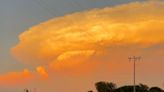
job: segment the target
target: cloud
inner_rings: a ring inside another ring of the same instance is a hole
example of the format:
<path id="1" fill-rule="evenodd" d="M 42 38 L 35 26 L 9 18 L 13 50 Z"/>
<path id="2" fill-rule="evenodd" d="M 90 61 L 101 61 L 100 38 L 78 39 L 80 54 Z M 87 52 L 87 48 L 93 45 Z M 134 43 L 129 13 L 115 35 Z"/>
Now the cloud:
<path id="1" fill-rule="evenodd" d="M 85 50 L 87 51 L 72 51 L 66 52 L 59 56 L 58 56 L 57 60 L 61 61 L 64 60 L 77 56 L 82 56 L 89 57 L 90 56 L 95 52 L 91 50 L 92 51 L 88 50 L 89 51 Z"/>
<path id="2" fill-rule="evenodd" d="M 44 67 L 42 66 L 38 66 L 36 69 L 36 71 L 30 71 L 27 69 L 22 70 L 24 71 L 10 72 L 2 75 L 1 73 L 0 78 L 0 85 L 1 87 L 4 86 L 2 87 L 15 86 L 13 87 L 18 86 L 26 85 L 39 81 L 47 80 L 48 78 L 48 73 Z"/>
<path id="3" fill-rule="evenodd" d="M 41 75 L 42 75 L 43 80 L 44 79 L 47 79 L 48 78 L 48 74 L 46 70 L 43 66 L 40 66 L 36 68 L 37 72 Z"/>
<path id="4" fill-rule="evenodd" d="M 108 57 L 117 57 L 121 51 L 115 52 L 119 48 L 125 52 L 131 48 L 135 48 L 140 50 L 137 52 L 136 49 L 133 53 L 140 53 L 138 54 L 144 53 L 144 48 L 148 48 L 156 45 L 164 43 L 164 13 L 163 8 L 164 10 L 164 2 L 160 1 L 148 1 L 146 2 L 136 2 L 128 4 L 121 5 L 113 7 L 108 7 L 101 9 L 95 9 L 87 11 L 75 13 L 68 15 L 56 18 L 32 27 L 30 28 L 19 36 L 19 42 L 16 46 L 11 49 L 13 56 L 20 61 L 33 65 L 47 65 L 52 66 L 56 69 L 68 67 L 75 67 L 93 61 L 101 62 L 106 60 L 109 61 Z M 47 77 L 47 73 L 40 67 L 36 70 Z M 126 55 L 129 55 L 133 50 L 130 52 Z"/>
<path id="5" fill-rule="evenodd" d="M 34 77 L 33 72 L 32 74 L 29 70 L 25 69 L 24 71 L 20 72 L 11 72 L 0 76 L 0 85 L 3 86 L 8 85 L 6 86 L 13 85 L 20 85 L 28 83 L 29 81 L 30 79 L 30 81 L 34 79 Z"/>

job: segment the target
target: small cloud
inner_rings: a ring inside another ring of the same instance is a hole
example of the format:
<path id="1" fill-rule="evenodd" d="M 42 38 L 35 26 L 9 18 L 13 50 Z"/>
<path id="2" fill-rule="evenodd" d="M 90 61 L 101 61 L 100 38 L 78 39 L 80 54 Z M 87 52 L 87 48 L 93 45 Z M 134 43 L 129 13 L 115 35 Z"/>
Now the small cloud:
<path id="1" fill-rule="evenodd" d="M 27 69 L 23 70 L 25 71 L 19 72 L 12 72 L 2 75 L 0 75 L 0 85 L 3 86 L 16 85 L 14 86 L 19 85 L 26 84 L 30 81 L 34 79 L 34 74 L 32 73 Z"/>
<path id="2" fill-rule="evenodd" d="M 48 74 L 46 70 L 43 66 L 38 66 L 36 69 L 37 72 L 41 75 L 43 79 L 47 79 L 48 78 Z"/>

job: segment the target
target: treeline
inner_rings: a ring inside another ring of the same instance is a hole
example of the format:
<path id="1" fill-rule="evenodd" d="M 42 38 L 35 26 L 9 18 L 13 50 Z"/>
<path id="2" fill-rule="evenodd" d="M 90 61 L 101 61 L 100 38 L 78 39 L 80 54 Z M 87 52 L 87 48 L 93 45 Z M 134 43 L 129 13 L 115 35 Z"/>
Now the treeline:
<path id="1" fill-rule="evenodd" d="M 97 90 L 97 92 L 134 92 L 134 86 L 132 85 L 128 85 L 120 87 L 117 88 L 117 85 L 115 83 L 109 82 L 111 83 L 107 82 L 102 81 L 95 83 L 95 86 Z M 144 84 L 140 84 L 135 86 L 136 90 L 136 92 L 164 92 L 164 90 L 158 87 L 148 87 L 148 86 Z M 89 91 L 87 92 L 94 92 L 91 90 Z"/>

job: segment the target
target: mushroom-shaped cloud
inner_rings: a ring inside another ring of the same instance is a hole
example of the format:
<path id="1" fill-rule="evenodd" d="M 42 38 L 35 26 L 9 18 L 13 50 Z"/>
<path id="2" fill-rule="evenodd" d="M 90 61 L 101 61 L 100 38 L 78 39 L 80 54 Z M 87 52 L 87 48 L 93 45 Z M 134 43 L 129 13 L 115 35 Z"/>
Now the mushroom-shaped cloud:
<path id="1" fill-rule="evenodd" d="M 75 13 L 52 19 L 48 21 L 32 27 L 26 31 L 22 33 L 19 37 L 20 42 L 16 46 L 12 48 L 12 54 L 19 60 L 28 63 L 33 64 L 37 64 L 41 65 L 48 64 L 55 67 L 71 67 L 79 65 L 91 60 L 92 59 L 101 56 L 105 54 L 114 53 L 112 52 L 107 52 L 109 48 L 118 47 L 128 47 L 133 46 L 141 48 L 146 48 L 154 45 L 164 43 L 164 10 L 163 12 L 164 6 L 164 1 L 148 1 L 146 2 L 136 2 L 128 4 L 121 5 L 113 7 L 108 7 L 101 9 L 95 9 L 82 12 Z"/>

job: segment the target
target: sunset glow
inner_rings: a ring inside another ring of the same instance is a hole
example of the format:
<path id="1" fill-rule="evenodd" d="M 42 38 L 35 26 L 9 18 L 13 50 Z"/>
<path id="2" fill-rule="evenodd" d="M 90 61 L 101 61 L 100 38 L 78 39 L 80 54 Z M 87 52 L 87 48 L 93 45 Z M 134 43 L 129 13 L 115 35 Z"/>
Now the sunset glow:
<path id="1" fill-rule="evenodd" d="M 18 61 L 22 63 L 28 67 L 21 71 L 14 71 L 6 73 L 0 75 L 0 86 L 4 86 L 13 85 L 15 86 L 31 84 L 35 82 L 37 84 L 43 83 L 44 84 L 55 85 L 56 89 L 61 89 L 55 92 L 66 92 L 66 89 L 61 88 L 61 85 L 65 84 L 66 85 L 76 83 L 75 85 L 80 86 L 76 88 L 79 89 L 82 84 L 84 88 L 91 84 L 86 81 L 90 81 L 93 85 L 93 82 L 101 80 L 114 80 L 118 85 L 125 84 L 132 84 L 132 63 L 127 60 L 129 56 L 137 55 L 143 57 L 142 62 L 137 62 L 137 79 L 137 83 L 144 82 L 151 85 L 157 85 L 161 86 L 160 84 L 164 77 L 164 67 L 163 69 L 164 61 L 163 63 L 164 57 L 164 2 L 159 0 L 140 2 L 135 2 L 109 7 L 101 8 L 97 8 L 81 12 L 77 12 L 52 19 L 33 26 L 19 35 L 19 42 L 15 46 L 11 47 L 11 55 Z M 41 89 L 48 89 L 53 87 L 49 86 L 45 86 Z M 152 71 L 156 73 L 156 75 L 152 75 Z M 68 86 L 68 90 L 72 89 Z M 86 90 L 76 91 L 81 92 Z M 88 83 L 86 86 L 85 83 Z"/>

